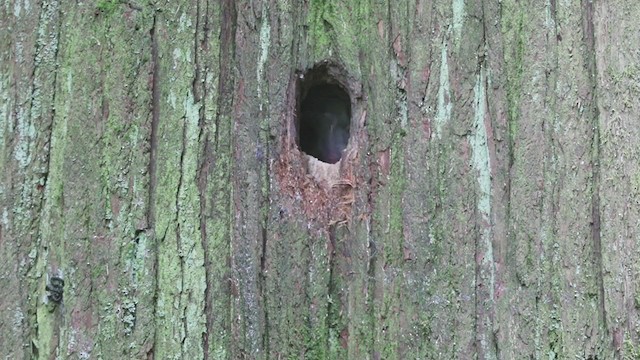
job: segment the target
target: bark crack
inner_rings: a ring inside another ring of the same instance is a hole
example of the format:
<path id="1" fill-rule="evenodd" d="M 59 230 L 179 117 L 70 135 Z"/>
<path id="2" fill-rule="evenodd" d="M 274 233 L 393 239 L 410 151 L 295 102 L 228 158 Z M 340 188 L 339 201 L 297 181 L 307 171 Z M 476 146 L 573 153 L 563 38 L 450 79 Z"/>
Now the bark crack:
<path id="1" fill-rule="evenodd" d="M 160 105 L 159 72 L 158 40 L 157 31 L 157 21 L 158 13 L 156 12 L 153 17 L 152 27 L 150 31 L 152 59 L 151 80 L 152 80 L 151 89 L 152 96 L 151 103 L 151 119 L 150 142 L 150 154 L 148 176 L 149 174 L 149 195 L 147 211 L 147 226 L 153 230 L 153 236 L 155 240 L 153 243 L 155 259 L 154 258 L 155 282 L 154 297 L 156 300 L 153 313 L 154 318 L 156 318 L 158 309 L 158 297 L 160 284 L 158 280 L 160 275 L 158 263 L 159 261 L 159 248 L 158 244 L 160 240 L 156 232 L 155 223 L 155 209 L 157 178 L 156 176 L 157 166 L 158 129 Z M 146 356 L 154 356 L 153 344 Z M 157 333 L 154 327 L 153 342 L 157 341 Z M 166 236 L 166 228 L 162 238 Z"/>
<path id="2" fill-rule="evenodd" d="M 150 33 L 152 45 L 152 93 L 151 114 L 150 147 L 149 176 L 150 180 L 149 185 L 149 201 L 147 217 L 148 226 L 155 229 L 155 208 L 156 194 L 157 178 L 156 174 L 157 170 L 157 166 L 158 128 L 160 112 L 160 99 L 159 76 L 158 36 L 157 35 L 157 14 L 154 14 L 152 29 Z"/>
<path id="3" fill-rule="evenodd" d="M 174 220 L 176 223 L 176 248 L 180 265 L 180 294 L 179 303 L 182 308 L 183 313 L 182 320 L 182 324 L 184 332 L 181 343 L 181 352 L 182 356 L 190 351 L 185 351 L 186 339 L 189 337 L 188 332 L 188 317 L 187 313 L 188 301 L 185 303 L 185 289 L 185 256 L 192 251 L 188 251 L 184 250 L 181 235 L 181 210 L 180 196 L 183 191 L 184 161 L 188 142 L 187 138 L 188 120 L 185 115 L 182 119 L 183 121 L 182 148 L 180 156 L 179 169 L 179 174 L 175 200 L 176 214 Z"/>
<path id="4" fill-rule="evenodd" d="M 329 241 L 328 262 L 329 274 L 327 294 L 329 298 L 327 302 L 327 311 L 325 329 L 326 327 L 326 332 L 327 346 L 330 346 L 332 332 L 340 333 L 336 327 L 337 325 L 337 319 L 339 311 L 339 305 L 337 305 L 337 299 L 333 298 L 338 296 L 336 286 L 336 263 L 335 259 L 336 239 L 335 240 L 336 225 L 330 225 L 328 233 Z"/>
<path id="5" fill-rule="evenodd" d="M 260 275 L 258 284 L 259 288 L 260 298 L 262 298 L 265 303 L 264 310 L 264 324 L 269 324 L 269 317 L 268 306 L 266 306 L 267 298 L 267 293 L 265 289 L 266 285 L 266 272 L 265 274 L 266 266 L 266 259 L 267 253 L 266 249 L 267 243 L 267 218 L 265 215 L 264 223 L 262 229 L 262 251 L 260 261 Z M 265 325 L 265 330 L 263 334 L 263 348 L 266 354 L 269 354 L 269 327 Z"/>
<path id="6" fill-rule="evenodd" d="M 211 287 L 212 279 L 211 259 L 209 253 L 209 243 L 207 237 L 207 224 L 205 212 L 207 208 L 206 187 L 209 170 L 209 140 L 207 132 L 205 130 L 205 118 L 206 108 L 207 86 L 204 86 L 204 80 L 207 76 L 207 67 L 203 69 L 201 75 L 200 50 L 199 44 L 206 48 L 208 36 L 208 2 L 205 2 L 204 17 L 204 25 L 201 30 L 201 1 L 196 1 L 196 18 L 194 48 L 194 63 L 195 71 L 193 85 L 194 103 L 201 103 L 199 110 L 199 143 L 203 144 L 201 158 L 197 171 L 197 182 L 200 204 L 200 231 L 203 250 L 203 257 L 205 274 L 204 305 L 204 312 L 207 331 L 204 332 L 202 339 L 203 354 L 205 359 L 210 358 L 209 341 L 210 332 L 213 327 L 213 321 L 212 306 L 213 296 Z M 200 36 L 203 37 L 200 43 Z"/>
<path id="7" fill-rule="evenodd" d="M 591 122 L 592 139 L 591 150 L 591 167 L 592 171 L 591 182 L 591 217 L 591 234 L 593 247 L 595 272 L 597 275 L 596 280 L 599 293 L 599 313 L 605 332 L 607 331 L 607 322 L 605 302 L 603 271 L 602 248 L 600 228 L 601 224 L 600 207 L 600 166 L 599 162 L 600 158 L 600 135 L 599 116 L 597 104 L 597 76 L 595 38 L 593 15 L 594 14 L 593 1 L 589 0 L 582 1 L 582 16 L 583 36 L 585 44 L 584 54 L 586 71 L 590 88 L 588 103 L 589 105 L 589 114 Z"/>
<path id="8" fill-rule="evenodd" d="M 41 186 L 44 190 L 47 184 L 50 165 L 51 153 L 51 145 L 56 109 L 55 109 L 58 72 L 59 65 L 58 60 L 59 49 L 60 47 L 59 43 L 61 35 L 62 19 L 61 15 L 62 11 L 58 6 L 56 15 L 57 19 L 55 37 L 51 40 L 55 47 L 55 50 L 53 56 L 53 61 L 54 65 L 52 85 L 51 108 L 51 112 L 50 123 L 48 129 L 47 140 L 45 146 L 49 147 L 48 151 L 44 152 L 46 157 L 45 162 L 45 168 L 42 172 L 43 177 Z"/>

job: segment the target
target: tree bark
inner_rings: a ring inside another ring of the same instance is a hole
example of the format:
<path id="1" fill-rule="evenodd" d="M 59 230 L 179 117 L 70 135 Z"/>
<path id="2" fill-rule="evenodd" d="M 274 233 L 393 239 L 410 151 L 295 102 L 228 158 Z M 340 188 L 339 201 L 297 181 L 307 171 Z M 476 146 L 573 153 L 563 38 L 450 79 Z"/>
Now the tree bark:
<path id="1" fill-rule="evenodd" d="M 634 0 L 544 2 L 437 0 L 309 0 L 201 0 L 158 3 L 112 0 L 89 2 L 7 0 L 0 10 L 0 354 L 4 358 L 266 359 L 631 358 L 640 356 L 640 197 L 639 64 L 640 9 Z M 299 105 L 317 68 L 348 92 L 351 104 L 350 142 L 337 165 L 325 165 L 299 150 Z"/>

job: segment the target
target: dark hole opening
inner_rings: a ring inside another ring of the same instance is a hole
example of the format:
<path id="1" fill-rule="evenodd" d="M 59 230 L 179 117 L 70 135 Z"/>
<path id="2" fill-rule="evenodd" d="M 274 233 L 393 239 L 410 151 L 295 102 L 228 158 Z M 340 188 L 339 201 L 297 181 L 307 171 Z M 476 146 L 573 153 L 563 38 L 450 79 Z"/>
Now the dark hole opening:
<path id="1" fill-rule="evenodd" d="M 300 107 L 299 130 L 299 145 L 301 150 L 323 162 L 333 164 L 340 160 L 349 140 L 350 132 L 351 106 L 350 98 L 346 91 L 339 85 L 330 83 L 321 83 L 309 87 L 308 91 L 304 97 Z"/>

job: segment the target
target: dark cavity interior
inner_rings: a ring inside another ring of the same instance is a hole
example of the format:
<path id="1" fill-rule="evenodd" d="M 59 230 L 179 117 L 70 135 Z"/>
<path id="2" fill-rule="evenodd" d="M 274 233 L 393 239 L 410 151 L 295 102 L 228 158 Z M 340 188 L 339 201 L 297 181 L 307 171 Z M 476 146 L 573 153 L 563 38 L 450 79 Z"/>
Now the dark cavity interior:
<path id="1" fill-rule="evenodd" d="M 300 106 L 299 131 L 299 144 L 302 151 L 326 163 L 335 164 L 340 160 L 349 140 L 350 130 L 351 108 L 349 95 L 337 84 L 324 83 L 310 87 Z"/>

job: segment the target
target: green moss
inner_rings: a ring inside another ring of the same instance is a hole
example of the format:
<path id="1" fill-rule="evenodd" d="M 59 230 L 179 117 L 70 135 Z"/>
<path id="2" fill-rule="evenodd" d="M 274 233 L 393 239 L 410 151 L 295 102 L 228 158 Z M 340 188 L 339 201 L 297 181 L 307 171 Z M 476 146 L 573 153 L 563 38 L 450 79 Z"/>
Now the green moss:
<path id="1" fill-rule="evenodd" d="M 544 356 L 549 359 L 553 359 L 564 358 L 564 353 L 562 343 L 562 335 L 561 320 L 559 315 L 557 309 L 551 311 L 550 317 L 552 321 L 549 326 L 547 335 L 548 337 L 548 348 Z"/>
<path id="2" fill-rule="evenodd" d="M 312 0 L 309 5 L 309 13 L 308 17 L 309 29 L 309 37 L 314 40 L 314 49 L 316 53 L 322 53 L 329 49 L 331 44 L 330 30 L 332 18 L 332 7 L 331 2 L 323 0 Z"/>
<path id="3" fill-rule="evenodd" d="M 628 358 L 629 360 L 633 359 L 635 360 L 640 359 L 640 347 L 634 344 L 631 338 L 627 336 L 624 341 L 623 354 L 623 359 L 627 360 Z"/>
<path id="4" fill-rule="evenodd" d="M 122 0 L 99 0 L 96 4 L 96 8 L 100 11 L 108 15 L 109 15 L 115 12 L 115 11 L 120 5 L 124 3 Z"/>
<path id="5" fill-rule="evenodd" d="M 375 26 L 376 22 L 371 17 L 370 6 L 367 1 L 335 2 L 323 0 L 312 0 L 309 5 L 309 9 L 307 17 L 309 43 L 313 54 L 312 59 L 317 60 L 329 58 L 337 59 L 344 64 L 349 71 L 356 77 L 360 77 L 360 55 L 362 48 L 366 48 L 367 53 L 371 51 L 371 44 L 376 42 L 371 38 L 378 35 Z"/>

